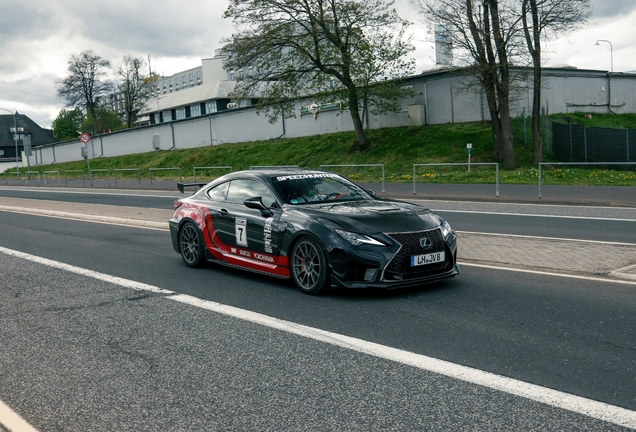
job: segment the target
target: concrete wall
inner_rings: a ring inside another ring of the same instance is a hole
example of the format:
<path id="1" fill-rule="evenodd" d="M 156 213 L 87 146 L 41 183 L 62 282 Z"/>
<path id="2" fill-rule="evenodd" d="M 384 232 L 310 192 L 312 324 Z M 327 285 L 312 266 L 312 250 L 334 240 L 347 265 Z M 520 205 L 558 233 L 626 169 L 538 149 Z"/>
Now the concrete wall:
<path id="1" fill-rule="evenodd" d="M 279 137 L 297 137 L 353 130 L 352 120 L 348 111 L 337 111 L 320 112 L 315 119 L 311 114 L 300 116 L 300 106 L 309 105 L 311 100 L 295 103 L 296 117 L 270 123 L 265 115 L 257 115 L 255 109 L 250 107 L 218 112 L 210 115 L 94 136 L 87 148 L 91 159 L 174 149 L 194 148 L 214 145 L 272 139 Z M 469 86 L 470 78 L 448 72 L 438 71 L 407 79 L 407 85 L 411 85 L 416 95 L 401 100 L 402 108 L 400 112 L 376 116 L 368 114 L 368 127 L 373 129 L 409 125 L 408 107 L 414 105 L 424 112 L 423 119 L 426 124 L 434 124 L 490 120 L 485 96 L 478 85 Z M 607 74 L 602 71 L 561 70 L 545 70 L 541 104 L 550 113 L 564 113 L 577 111 L 596 112 L 607 112 L 608 85 Z M 38 147 L 29 159 L 30 166 L 81 160 L 81 144 L 78 140 Z M 616 113 L 636 113 L 636 75 L 620 75 L 612 75 L 611 86 L 612 104 Z M 532 100 L 532 76 L 525 70 L 518 74 L 517 87 L 511 102 L 511 112 L 512 116 L 530 115 Z M 153 148 L 154 135 L 159 135 L 159 150 Z M 26 167 L 26 157 L 22 164 Z"/>

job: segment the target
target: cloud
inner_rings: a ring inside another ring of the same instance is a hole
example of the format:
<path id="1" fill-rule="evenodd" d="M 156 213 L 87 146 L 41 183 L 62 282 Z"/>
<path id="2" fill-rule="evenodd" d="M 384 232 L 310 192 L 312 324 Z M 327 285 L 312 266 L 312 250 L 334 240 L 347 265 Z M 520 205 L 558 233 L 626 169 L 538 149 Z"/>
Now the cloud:
<path id="1" fill-rule="evenodd" d="M 152 69 L 165 76 L 200 65 L 201 59 L 213 56 L 214 50 L 221 47 L 221 40 L 233 33 L 232 22 L 221 17 L 229 4 L 228 0 L 167 0 L 151 3 L 145 0 L 112 0 L 106 1 L 66 0 L 0 0 L 0 80 L 0 106 L 13 110 L 18 109 L 43 126 L 48 126 L 64 106 L 63 102 L 55 97 L 55 79 L 67 76 L 67 62 L 71 55 L 89 49 L 115 65 L 127 54 L 146 59 L 151 54 Z M 633 24 L 636 20 L 636 0 L 592 0 L 594 11 L 591 24 L 584 29 L 561 39 L 553 44 L 552 63 L 569 63 L 582 68 L 609 69 L 608 47 L 594 47 L 595 39 L 609 39 L 613 42 L 614 66 L 616 71 L 636 69 L 636 53 L 633 47 Z M 412 30 L 417 50 L 410 55 L 417 60 L 417 73 L 434 66 L 434 52 L 430 35 L 406 0 L 396 0 L 395 7 L 401 16 L 413 22 Z"/>

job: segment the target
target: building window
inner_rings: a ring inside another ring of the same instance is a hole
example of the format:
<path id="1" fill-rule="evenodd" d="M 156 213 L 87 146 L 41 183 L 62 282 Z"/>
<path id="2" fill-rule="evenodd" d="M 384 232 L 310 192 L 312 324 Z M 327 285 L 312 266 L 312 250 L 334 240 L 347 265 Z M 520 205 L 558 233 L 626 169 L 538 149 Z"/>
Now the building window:
<path id="1" fill-rule="evenodd" d="M 200 81 L 201 79 L 201 72 L 199 71 L 198 70 L 196 74 L 197 78 L 197 81 Z"/>
<path id="2" fill-rule="evenodd" d="M 178 108 L 180 109 L 176 109 L 176 120 L 186 119 L 186 112 L 185 108 Z"/>
<path id="3" fill-rule="evenodd" d="M 182 77 L 182 84 L 185 85 L 186 83 L 186 77 L 184 74 Z"/>
<path id="4" fill-rule="evenodd" d="M 193 80 L 193 75 L 191 72 L 189 75 L 189 80 L 192 84 Z"/>
<path id="5" fill-rule="evenodd" d="M 206 102 L 206 112 L 211 113 L 217 112 L 217 106 L 216 101 L 212 101 L 210 102 Z"/>
<path id="6" fill-rule="evenodd" d="M 230 80 L 233 81 L 234 81 L 235 77 L 234 72 L 230 72 Z"/>
<path id="7" fill-rule="evenodd" d="M 190 109 L 191 115 L 191 117 L 196 117 L 201 115 L 201 106 L 199 105 L 192 105 Z"/>
<path id="8" fill-rule="evenodd" d="M 172 121 L 172 118 L 171 111 L 165 111 L 162 113 L 162 117 L 164 122 L 168 122 Z"/>

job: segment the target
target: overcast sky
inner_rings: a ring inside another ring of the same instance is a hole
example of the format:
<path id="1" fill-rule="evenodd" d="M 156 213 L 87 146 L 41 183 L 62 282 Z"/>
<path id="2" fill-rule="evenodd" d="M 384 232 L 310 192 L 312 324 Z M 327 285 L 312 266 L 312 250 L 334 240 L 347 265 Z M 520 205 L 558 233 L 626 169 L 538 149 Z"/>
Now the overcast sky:
<path id="1" fill-rule="evenodd" d="M 91 49 L 98 55 L 117 65 L 126 53 L 146 59 L 150 54 L 152 69 L 163 75 L 168 75 L 200 65 L 202 58 L 212 57 L 221 40 L 232 33 L 232 23 L 222 18 L 228 0 L 161 0 L 152 2 L 137 0 L 112 0 L 99 2 L 83 0 L 0 0 L 0 108 L 22 112 L 43 127 L 49 127 L 65 104 L 55 96 L 55 79 L 67 76 L 67 60 L 72 54 Z M 590 25 L 552 44 L 546 64 L 567 64 L 580 68 L 610 70 L 610 45 L 605 43 L 595 47 L 596 39 L 609 39 L 613 46 L 614 72 L 636 71 L 636 46 L 635 42 L 636 0 L 591 0 L 595 10 Z M 406 0 L 396 0 L 396 9 L 401 16 L 413 21 L 414 42 L 418 49 L 411 56 L 416 59 L 418 73 L 434 66 L 434 50 L 429 31 L 420 23 Z"/>

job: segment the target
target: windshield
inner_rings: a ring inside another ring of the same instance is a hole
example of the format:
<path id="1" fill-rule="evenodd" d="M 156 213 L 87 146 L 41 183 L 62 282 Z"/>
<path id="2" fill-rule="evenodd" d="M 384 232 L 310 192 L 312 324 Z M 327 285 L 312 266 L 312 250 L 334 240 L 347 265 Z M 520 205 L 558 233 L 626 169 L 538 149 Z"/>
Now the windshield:
<path id="1" fill-rule="evenodd" d="M 363 189 L 344 178 L 336 174 L 330 173 L 314 173 L 310 174 L 297 174 L 272 177 L 272 183 L 286 203 L 294 205 L 328 201 L 348 201 L 373 199 L 373 196 Z"/>

